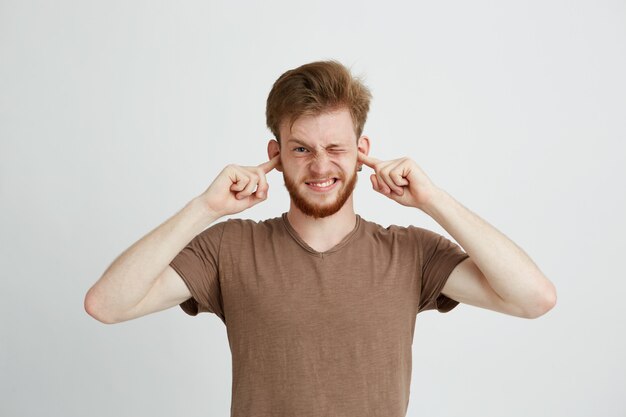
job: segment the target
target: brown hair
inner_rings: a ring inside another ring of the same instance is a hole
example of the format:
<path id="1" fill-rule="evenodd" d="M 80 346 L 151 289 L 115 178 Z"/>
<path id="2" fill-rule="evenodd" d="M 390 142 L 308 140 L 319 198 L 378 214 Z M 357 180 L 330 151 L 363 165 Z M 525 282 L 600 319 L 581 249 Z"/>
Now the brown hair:
<path id="1" fill-rule="evenodd" d="M 290 70 L 282 74 L 275 82 L 268 96 L 266 106 L 266 124 L 280 144 L 280 135 L 279 128 L 284 119 L 288 119 L 290 130 L 297 118 L 303 115 L 317 115 L 324 112 L 344 107 L 349 110 L 352 118 L 357 139 L 361 136 L 367 117 L 372 96 L 369 90 L 362 82 L 360 78 L 352 76 L 349 69 L 336 60 L 312 62 Z"/>

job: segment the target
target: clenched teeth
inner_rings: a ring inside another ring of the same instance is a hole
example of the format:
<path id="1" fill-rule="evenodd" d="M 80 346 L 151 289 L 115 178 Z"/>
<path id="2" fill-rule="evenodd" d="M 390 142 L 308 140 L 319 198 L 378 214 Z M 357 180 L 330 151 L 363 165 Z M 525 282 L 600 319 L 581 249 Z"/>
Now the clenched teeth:
<path id="1" fill-rule="evenodd" d="M 329 180 L 324 182 L 319 183 L 311 182 L 306 183 L 308 184 L 317 187 L 324 188 L 322 187 L 327 187 L 331 185 L 335 182 L 335 179 L 333 178 Z"/>

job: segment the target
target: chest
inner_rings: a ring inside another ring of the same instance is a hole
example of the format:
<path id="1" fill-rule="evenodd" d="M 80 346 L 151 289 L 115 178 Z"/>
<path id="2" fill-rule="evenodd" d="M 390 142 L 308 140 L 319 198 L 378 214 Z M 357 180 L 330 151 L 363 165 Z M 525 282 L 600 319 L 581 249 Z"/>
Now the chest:
<path id="1" fill-rule="evenodd" d="M 221 283 L 224 308 L 229 336 L 236 337 L 255 335 L 264 339 L 271 338 L 278 340 L 295 337 L 305 339 L 347 337 L 351 339 L 381 337 L 394 327 L 406 327 L 412 325 L 416 313 L 418 293 L 414 260 L 383 253 L 361 253 L 352 254 L 348 252 L 314 256 L 308 254 L 297 256 L 250 256 L 247 261 L 230 259 L 229 266 L 221 270 Z"/>

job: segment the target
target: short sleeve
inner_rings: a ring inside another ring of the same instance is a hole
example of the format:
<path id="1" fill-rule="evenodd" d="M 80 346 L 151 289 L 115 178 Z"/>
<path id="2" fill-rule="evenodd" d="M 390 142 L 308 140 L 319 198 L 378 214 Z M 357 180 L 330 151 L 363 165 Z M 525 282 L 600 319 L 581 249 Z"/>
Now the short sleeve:
<path id="1" fill-rule="evenodd" d="M 455 267 L 462 261 L 470 257 L 458 244 L 439 234 L 423 228 L 414 228 L 417 230 L 418 244 L 418 249 L 420 253 L 421 269 L 420 292 L 418 310 L 418 314 L 422 311 L 437 309 L 440 313 L 447 313 L 457 306 L 459 302 L 448 297 L 441 292 L 449 276 Z"/>
<path id="2" fill-rule="evenodd" d="M 169 264 L 181 277 L 193 296 L 179 305 L 187 315 L 195 316 L 199 313 L 205 312 L 214 313 L 224 322 L 223 306 L 219 276 L 219 254 L 225 222 L 220 222 L 209 227 L 199 234 L 186 245 Z"/>

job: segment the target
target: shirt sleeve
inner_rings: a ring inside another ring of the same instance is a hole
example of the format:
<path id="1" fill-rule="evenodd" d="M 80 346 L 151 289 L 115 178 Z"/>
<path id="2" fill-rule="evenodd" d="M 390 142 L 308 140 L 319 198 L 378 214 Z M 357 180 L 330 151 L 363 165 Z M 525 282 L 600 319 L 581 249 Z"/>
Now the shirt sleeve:
<path id="1" fill-rule="evenodd" d="M 219 276 L 219 255 L 225 222 L 220 222 L 209 227 L 199 234 L 184 247 L 169 264 L 180 276 L 188 288 L 192 297 L 180 304 L 183 311 L 189 315 L 195 316 L 199 313 L 205 312 L 214 313 L 224 322 L 223 304 Z"/>
<path id="2" fill-rule="evenodd" d="M 453 269 L 462 261 L 470 257 L 458 244 L 439 234 L 423 228 L 415 228 L 417 231 L 418 243 L 421 265 L 420 295 L 419 297 L 418 314 L 423 311 L 436 309 L 442 313 L 447 313 L 457 306 L 459 302 L 440 293 Z"/>

